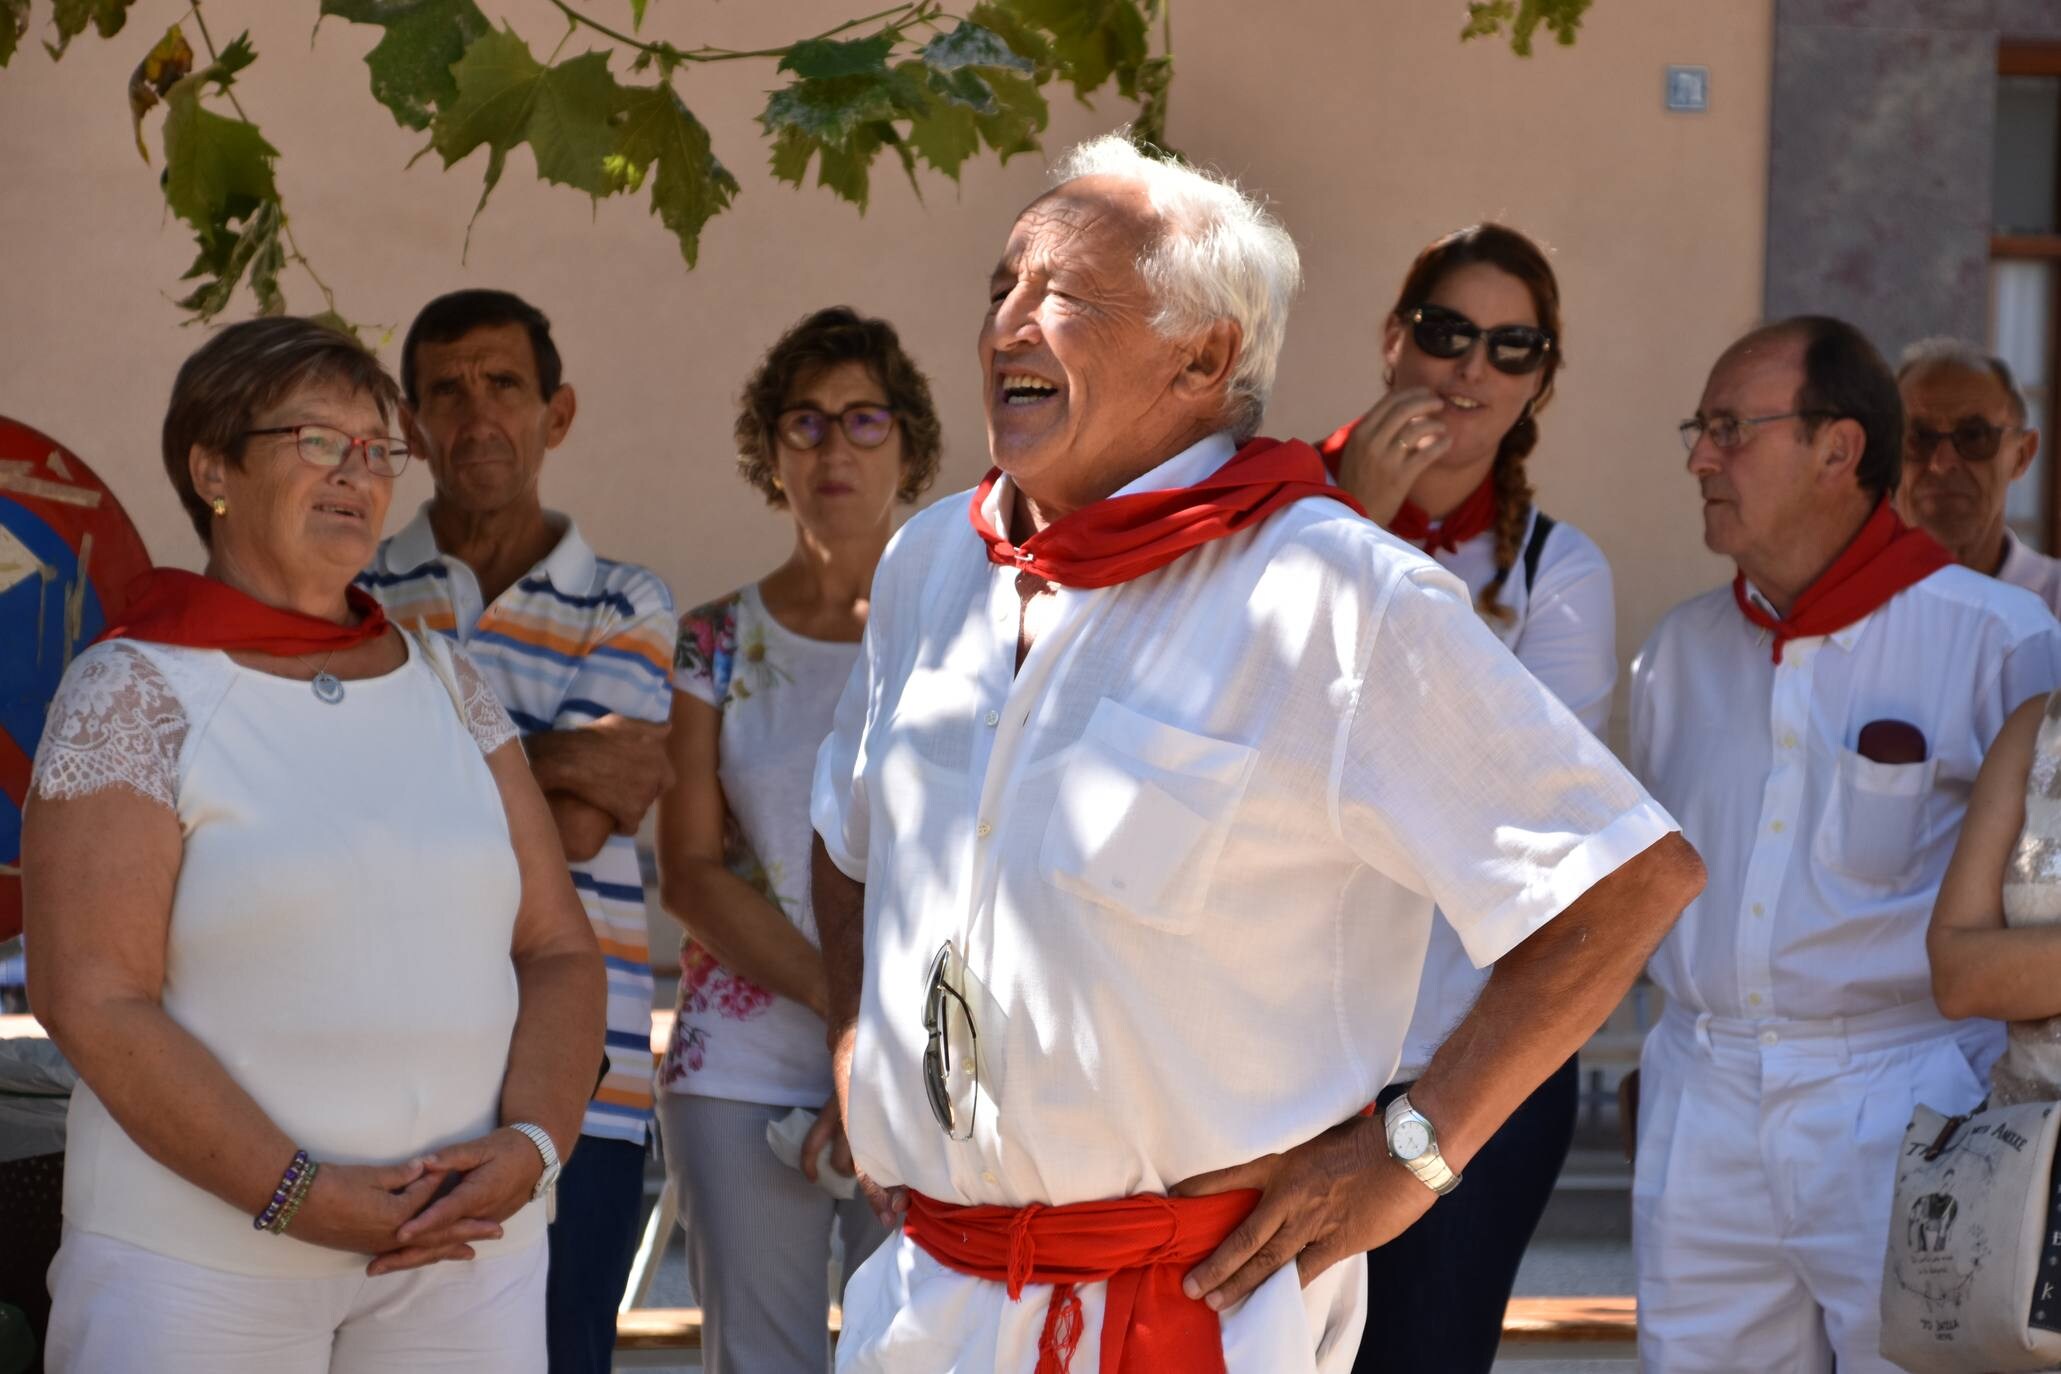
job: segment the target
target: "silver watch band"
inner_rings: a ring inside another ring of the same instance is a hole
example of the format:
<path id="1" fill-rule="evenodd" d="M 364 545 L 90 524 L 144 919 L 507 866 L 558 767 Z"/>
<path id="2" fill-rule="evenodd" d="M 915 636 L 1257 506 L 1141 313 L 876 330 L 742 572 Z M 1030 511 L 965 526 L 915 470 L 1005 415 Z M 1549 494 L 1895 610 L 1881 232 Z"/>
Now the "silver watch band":
<path id="1" fill-rule="evenodd" d="M 1409 1102 L 1406 1092 L 1391 1100 L 1384 1112 L 1384 1134 L 1390 1145 L 1390 1154 L 1435 1194 L 1443 1196 L 1459 1186 L 1462 1178 L 1444 1160 L 1437 1146 L 1436 1130 L 1430 1121 Z M 1397 1123 L 1406 1116 L 1421 1122 L 1430 1141 L 1425 1153 L 1412 1158 L 1405 1158 L 1395 1153 L 1393 1142 Z"/>
<path id="2" fill-rule="evenodd" d="M 509 1128 L 521 1134 L 530 1141 L 538 1151 L 543 1163 L 543 1171 L 532 1194 L 532 1200 L 544 1194 L 553 1182 L 560 1163 L 555 1146 L 549 1134 L 539 1125 L 529 1122 L 509 1122 Z"/>

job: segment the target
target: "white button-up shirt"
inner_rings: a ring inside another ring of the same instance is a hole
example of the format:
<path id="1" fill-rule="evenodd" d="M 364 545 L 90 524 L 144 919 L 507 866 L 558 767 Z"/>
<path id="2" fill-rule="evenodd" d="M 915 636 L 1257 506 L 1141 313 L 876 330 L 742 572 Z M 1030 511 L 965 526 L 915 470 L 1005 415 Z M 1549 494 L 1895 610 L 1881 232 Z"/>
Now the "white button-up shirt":
<path id="1" fill-rule="evenodd" d="M 1692 599 L 1665 615 L 1632 665 L 1631 764 L 1706 860 L 1708 882 L 1655 955 L 1650 972 L 1670 1000 L 1690 1011 L 1744 1019 L 1822 1020 L 1853 1017 L 1931 999 L 1925 936 L 1937 890 L 1956 842 L 1972 784 L 1992 740 L 2016 705 L 2061 683 L 2061 625 L 2027 593 L 1959 567 L 1948 567 L 1894 597 L 1872 614 L 1832 635 L 1788 641 L 1779 667 L 1772 662 L 1770 635 L 1740 614 L 1729 585 Z M 1892 765 L 1857 753 L 1860 731 L 1877 720 L 1915 725 L 1926 741 L 1925 761 Z"/>
<path id="2" fill-rule="evenodd" d="M 2056 616 L 2061 616 L 2061 560 L 2029 548 L 2007 529 L 2005 536 L 2005 550 L 2002 562 L 1995 575 L 2000 581 L 2032 591 Z"/>

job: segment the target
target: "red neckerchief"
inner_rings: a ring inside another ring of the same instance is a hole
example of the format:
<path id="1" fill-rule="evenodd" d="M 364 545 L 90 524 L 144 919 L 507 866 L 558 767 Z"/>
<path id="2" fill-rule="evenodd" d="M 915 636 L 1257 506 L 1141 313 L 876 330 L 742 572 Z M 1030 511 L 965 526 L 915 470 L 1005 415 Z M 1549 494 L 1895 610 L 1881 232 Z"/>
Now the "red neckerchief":
<path id="1" fill-rule="evenodd" d="M 1006 1284 L 1011 1300 L 1019 1299 L 1026 1284 L 1052 1285 L 1033 1374 L 1065 1374 L 1083 1333 L 1083 1315 L 1076 1286 L 1107 1281 L 1099 1367 L 1107 1374 L 1225 1374 L 1219 1315 L 1200 1300 L 1187 1298 L 1180 1285 L 1187 1269 L 1213 1252 L 1252 1211 L 1260 1195 L 1252 1189 L 1213 1195 L 1175 1198 L 1151 1195 L 1049 1207 L 966 1206 L 941 1202 L 911 1190 L 904 1232 L 939 1263 L 962 1274 Z"/>
<path id="2" fill-rule="evenodd" d="M 1023 569 L 1060 586 L 1085 589 L 1112 586 L 1156 570 L 1204 544 L 1254 526 L 1278 508 L 1306 498 L 1329 498 L 1363 514 L 1353 497 L 1326 481 L 1321 457 L 1305 443 L 1254 438 L 1214 472 L 1191 486 L 1113 496 L 1070 513 L 1015 546 L 987 520 L 982 508 L 1002 473 L 993 468 L 972 495 L 970 518 L 993 564 Z"/>
<path id="3" fill-rule="evenodd" d="M 1886 499 L 1880 502 L 1857 536 L 1826 571 L 1805 590 L 1786 617 L 1777 618 L 1749 597 L 1743 572 L 1735 576 L 1733 591 L 1739 609 L 1751 623 L 1773 632 L 1773 661 L 1779 665 L 1787 641 L 1830 635 L 1867 616 L 1899 592 L 1954 562 L 1952 556 L 1928 534 L 1903 524 Z"/>
<path id="4" fill-rule="evenodd" d="M 98 639 L 128 638 L 175 646 L 258 652 L 283 657 L 345 649 L 374 639 L 384 632 L 388 624 L 382 605 L 356 585 L 346 590 L 347 603 L 362 617 L 356 625 L 344 625 L 266 604 L 218 580 L 178 569 L 156 568 L 132 581 L 120 623 L 106 630 Z"/>
<path id="5" fill-rule="evenodd" d="M 1406 500 L 1386 528 L 1395 536 L 1421 547 L 1428 555 L 1450 550 L 1494 528 L 1497 512 L 1492 473 L 1461 504 L 1436 523 L 1416 504 Z M 1317 447 L 1334 479 L 1337 475 L 1344 446 L 1361 421 L 1355 420 L 1340 428 Z"/>

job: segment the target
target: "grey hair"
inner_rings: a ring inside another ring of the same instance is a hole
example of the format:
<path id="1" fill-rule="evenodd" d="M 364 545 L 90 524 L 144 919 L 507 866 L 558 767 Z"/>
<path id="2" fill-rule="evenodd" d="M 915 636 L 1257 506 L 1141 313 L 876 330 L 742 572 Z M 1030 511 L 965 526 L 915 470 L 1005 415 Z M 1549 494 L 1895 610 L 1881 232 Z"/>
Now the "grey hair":
<path id="1" fill-rule="evenodd" d="M 1153 325 L 1164 336 L 1188 335 L 1226 318 L 1238 324 L 1242 339 L 1226 394 L 1227 418 L 1241 443 L 1257 433 L 1276 374 L 1291 302 L 1301 283 L 1300 257 L 1292 238 L 1265 206 L 1228 179 L 1199 170 L 1178 160 L 1149 157 L 1119 131 L 1073 147 L 1052 170 L 1055 187 L 1088 176 L 1110 176 L 1141 184 L 1165 228 L 1143 252 L 1137 266 L 1159 306 Z"/>
<path id="2" fill-rule="evenodd" d="M 1916 372 L 1937 367 L 1946 367 L 1974 373 L 1987 372 L 1999 382 L 2005 392 L 2016 422 L 2023 426 L 2029 414 L 2028 402 L 2009 365 L 2003 358 L 1960 339 L 1946 336 L 1933 336 L 1913 342 L 1902 352 L 1895 377 L 1899 384 Z"/>

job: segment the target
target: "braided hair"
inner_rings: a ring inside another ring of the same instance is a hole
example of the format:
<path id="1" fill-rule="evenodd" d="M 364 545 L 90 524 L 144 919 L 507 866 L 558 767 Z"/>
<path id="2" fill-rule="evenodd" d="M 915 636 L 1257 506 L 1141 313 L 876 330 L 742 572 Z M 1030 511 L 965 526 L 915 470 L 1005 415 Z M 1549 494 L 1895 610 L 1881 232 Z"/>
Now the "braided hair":
<path id="1" fill-rule="evenodd" d="M 1493 576 L 1476 601 L 1481 614 L 1507 624 L 1513 613 L 1500 602 L 1501 592 L 1518 560 L 1535 493 L 1525 470 L 1525 461 L 1539 440 L 1537 414 L 1549 401 L 1564 356 L 1557 279 L 1542 250 L 1524 234 L 1500 224 L 1484 223 L 1457 230 L 1434 241 L 1417 256 L 1404 281 L 1392 314 L 1399 320 L 1427 302 L 1441 280 L 1453 269 L 1477 263 L 1492 266 L 1519 280 L 1531 294 L 1538 326 L 1555 340 L 1543 359 L 1539 390 L 1500 442 L 1490 474 L 1496 510 Z"/>

